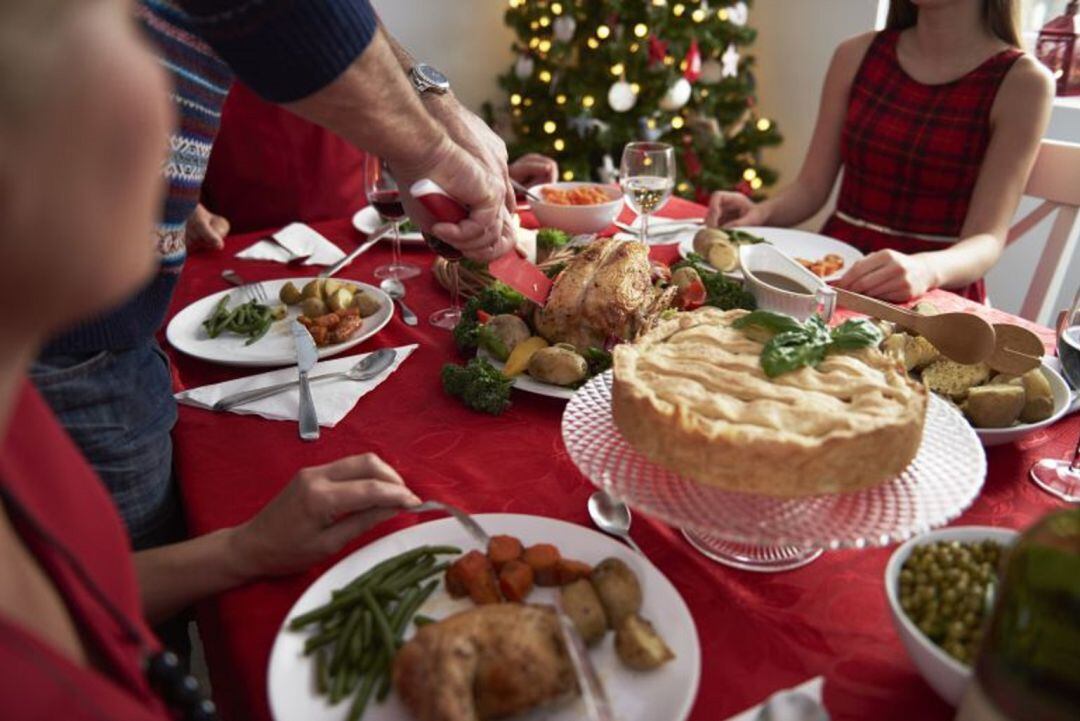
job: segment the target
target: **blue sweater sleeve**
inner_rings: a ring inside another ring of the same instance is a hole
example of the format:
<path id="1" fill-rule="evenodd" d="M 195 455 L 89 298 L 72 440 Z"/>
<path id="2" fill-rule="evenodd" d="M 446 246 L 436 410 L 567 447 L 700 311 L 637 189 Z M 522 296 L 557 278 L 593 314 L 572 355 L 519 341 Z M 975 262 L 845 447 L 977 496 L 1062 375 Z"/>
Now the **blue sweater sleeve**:
<path id="1" fill-rule="evenodd" d="M 377 15 L 368 0 L 177 0 L 189 17 L 192 29 L 210 44 L 240 79 L 269 101 L 281 103 L 299 100 L 321 89 L 335 79 L 367 48 L 378 28 Z"/>

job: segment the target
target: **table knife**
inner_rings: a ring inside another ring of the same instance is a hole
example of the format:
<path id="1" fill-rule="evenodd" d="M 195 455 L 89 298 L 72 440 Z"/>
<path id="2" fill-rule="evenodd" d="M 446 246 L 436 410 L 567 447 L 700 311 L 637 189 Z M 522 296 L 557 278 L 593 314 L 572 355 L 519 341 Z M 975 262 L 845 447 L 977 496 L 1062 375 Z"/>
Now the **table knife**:
<path id="1" fill-rule="evenodd" d="M 298 371 L 299 375 L 300 402 L 299 407 L 299 434 L 301 439 L 308 441 L 318 440 L 320 432 L 316 411 L 309 384 L 308 373 L 314 366 L 318 359 L 317 349 L 313 339 L 307 329 L 296 320 L 292 320 L 291 329 L 296 345 Z"/>
<path id="2" fill-rule="evenodd" d="M 491 275 L 540 305 L 545 303 L 552 287 L 552 281 L 537 267 L 512 250 L 488 265 L 488 270 Z M 468 217 L 468 210 L 431 179 L 423 179 L 413 184 L 410 189 L 410 194 L 419 201 L 438 222 L 458 223 Z"/>
<path id="3" fill-rule="evenodd" d="M 360 245 L 332 266 L 319 273 L 317 277 L 322 278 L 327 278 L 331 277 L 355 260 L 355 258 L 367 251 L 386 235 L 391 232 L 393 228 L 393 224 L 386 224 L 375 231 Z"/>

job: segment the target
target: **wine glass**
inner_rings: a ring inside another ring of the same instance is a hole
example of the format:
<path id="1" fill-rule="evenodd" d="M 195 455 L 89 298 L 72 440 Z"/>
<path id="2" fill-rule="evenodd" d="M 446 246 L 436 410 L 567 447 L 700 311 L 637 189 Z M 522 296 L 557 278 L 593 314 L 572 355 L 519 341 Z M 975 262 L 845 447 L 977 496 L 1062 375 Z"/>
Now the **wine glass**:
<path id="1" fill-rule="evenodd" d="M 631 142 L 626 145 L 622 155 L 620 171 L 620 184 L 623 190 L 627 204 L 641 216 L 641 240 L 648 245 L 648 228 L 650 215 L 663 206 L 671 196 L 675 182 L 676 168 L 674 149 L 670 144 L 655 142 Z"/>
<path id="2" fill-rule="evenodd" d="M 385 161 L 374 155 L 367 155 L 364 164 L 364 184 L 367 200 L 376 210 L 384 222 L 392 224 L 392 251 L 391 262 L 377 267 L 373 273 L 377 278 L 402 280 L 420 275 L 420 267 L 401 261 L 401 244 L 399 226 L 405 215 L 397 184 Z"/>
<path id="3" fill-rule="evenodd" d="M 462 313 L 459 301 L 459 262 L 463 256 L 459 250 L 428 232 L 422 232 L 424 239 L 431 250 L 446 259 L 448 266 L 448 277 L 450 285 L 451 306 L 436 311 L 429 316 L 429 322 L 436 327 L 451 330 L 459 324 Z"/>
<path id="4" fill-rule="evenodd" d="M 1080 437 L 1070 460 L 1055 458 L 1042 459 L 1032 466 L 1030 473 L 1033 482 L 1045 491 L 1069 503 L 1080 503 Z M 1078 290 L 1071 307 L 1058 321 L 1058 354 L 1064 375 L 1073 389 L 1080 389 L 1080 290 Z"/>

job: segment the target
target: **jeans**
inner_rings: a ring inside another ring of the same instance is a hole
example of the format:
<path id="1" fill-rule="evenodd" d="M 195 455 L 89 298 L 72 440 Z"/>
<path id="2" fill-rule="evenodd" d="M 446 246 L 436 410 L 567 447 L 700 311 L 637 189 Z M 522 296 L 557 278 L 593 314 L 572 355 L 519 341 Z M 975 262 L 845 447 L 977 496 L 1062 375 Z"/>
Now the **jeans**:
<path id="1" fill-rule="evenodd" d="M 173 475 L 171 432 L 177 417 L 167 357 L 153 338 L 140 345 L 123 351 L 104 351 L 87 355 L 51 355 L 40 359 L 32 366 L 30 378 L 107 487 L 125 523 L 135 551 L 183 539 L 185 532 L 179 496 Z"/>

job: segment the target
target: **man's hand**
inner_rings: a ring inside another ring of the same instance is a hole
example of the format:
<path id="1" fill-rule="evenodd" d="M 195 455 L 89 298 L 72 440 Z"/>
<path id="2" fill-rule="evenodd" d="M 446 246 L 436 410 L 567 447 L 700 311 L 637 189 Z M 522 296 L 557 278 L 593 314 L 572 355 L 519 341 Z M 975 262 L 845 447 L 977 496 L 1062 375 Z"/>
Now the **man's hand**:
<path id="1" fill-rule="evenodd" d="M 230 223 L 225 217 L 211 213 L 200 202 L 188 220 L 185 229 L 185 242 L 189 251 L 212 250 L 220 250 L 224 248 L 224 240 L 230 229 Z"/>
<path id="2" fill-rule="evenodd" d="M 375 525 L 395 515 L 403 508 L 417 505 L 421 502 L 406 486 L 396 471 L 373 453 L 344 458 L 327 465 L 302 469 L 285 488 L 253 518 L 234 530 L 232 542 L 241 577 L 246 578 L 285 574 L 304 570 L 339 550 L 349 541 Z"/>
<path id="3" fill-rule="evenodd" d="M 528 188 L 536 185 L 555 182 L 558 177 L 558 164 L 553 158 L 537 153 L 529 153 L 520 157 L 510 164 L 509 171 L 511 179 Z"/>

